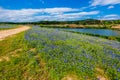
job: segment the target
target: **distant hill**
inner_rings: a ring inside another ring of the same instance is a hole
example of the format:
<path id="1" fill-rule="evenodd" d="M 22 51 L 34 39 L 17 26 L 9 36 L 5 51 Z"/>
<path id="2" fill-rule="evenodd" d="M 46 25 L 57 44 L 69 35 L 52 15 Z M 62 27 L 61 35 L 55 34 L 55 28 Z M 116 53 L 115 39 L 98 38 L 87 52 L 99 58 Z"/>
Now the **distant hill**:
<path id="1" fill-rule="evenodd" d="M 0 22 L 0 24 L 76 24 L 87 25 L 100 24 L 120 24 L 120 20 L 103 20 L 91 19 L 87 19 L 85 20 L 71 21 L 45 21 L 31 22 Z"/>

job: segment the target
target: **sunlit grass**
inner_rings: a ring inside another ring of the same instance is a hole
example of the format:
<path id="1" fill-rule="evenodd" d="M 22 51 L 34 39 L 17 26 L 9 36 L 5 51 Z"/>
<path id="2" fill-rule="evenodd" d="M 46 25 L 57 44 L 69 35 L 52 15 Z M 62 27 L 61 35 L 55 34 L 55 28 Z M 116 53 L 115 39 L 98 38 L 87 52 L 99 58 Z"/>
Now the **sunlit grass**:
<path id="1" fill-rule="evenodd" d="M 45 62 L 41 60 L 41 57 L 36 55 L 36 51 L 31 48 L 25 40 L 24 37 L 24 32 L 19 34 L 18 34 L 8 38 L 0 42 L 0 80 L 31 80 L 29 79 L 36 80 L 41 80 L 48 79 L 49 77 L 47 73 L 48 72 L 44 70 L 45 66 L 43 66 L 43 62 Z"/>

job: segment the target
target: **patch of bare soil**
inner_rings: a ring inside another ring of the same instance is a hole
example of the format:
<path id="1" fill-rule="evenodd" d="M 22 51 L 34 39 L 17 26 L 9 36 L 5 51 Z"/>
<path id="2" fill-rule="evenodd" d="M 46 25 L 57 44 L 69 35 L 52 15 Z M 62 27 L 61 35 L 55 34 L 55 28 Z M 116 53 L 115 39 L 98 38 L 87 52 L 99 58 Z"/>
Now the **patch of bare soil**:
<path id="1" fill-rule="evenodd" d="M 69 26 L 71 28 L 84 28 L 86 26 L 82 25 L 78 25 L 74 24 L 68 24 L 70 25 L 66 25 Z"/>
<path id="2" fill-rule="evenodd" d="M 82 79 L 77 79 L 79 78 L 75 75 L 68 75 L 61 79 L 62 80 L 80 80 Z"/>
<path id="3" fill-rule="evenodd" d="M 5 61 L 3 60 L 7 61 L 10 61 L 10 57 L 11 56 L 12 57 L 19 57 L 19 54 L 16 54 L 20 51 L 22 51 L 22 49 L 18 49 L 16 50 L 12 52 L 11 53 L 10 51 L 10 56 L 5 55 L 7 56 L 4 56 L 0 57 L 0 62 Z"/>
<path id="4" fill-rule="evenodd" d="M 99 68 L 96 68 L 97 74 L 97 76 L 98 80 L 109 80 L 107 76 L 104 74 L 104 70 Z"/>
<path id="5" fill-rule="evenodd" d="M 18 49 L 14 51 L 9 54 L 13 57 L 19 57 L 19 53 L 18 55 L 17 53 L 22 51 L 22 49 Z"/>
<path id="6" fill-rule="evenodd" d="M 3 60 L 8 61 L 11 59 L 7 56 L 3 56 L 0 58 L 0 62 L 5 61 Z"/>
<path id="7" fill-rule="evenodd" d="M 6 37 L 11 36 L 18 33 L 25 31 L 31 28 L 28 26 L 23 26 L 15 29 L 3 30 L 0 31 L 0 41 L 4 40 Z"/>
<path id="8" fill-rule="evenodd" d="M 112 26 L 112 28 L 120 29 L 120 25 L 116 25 L 118 26 Z"/>

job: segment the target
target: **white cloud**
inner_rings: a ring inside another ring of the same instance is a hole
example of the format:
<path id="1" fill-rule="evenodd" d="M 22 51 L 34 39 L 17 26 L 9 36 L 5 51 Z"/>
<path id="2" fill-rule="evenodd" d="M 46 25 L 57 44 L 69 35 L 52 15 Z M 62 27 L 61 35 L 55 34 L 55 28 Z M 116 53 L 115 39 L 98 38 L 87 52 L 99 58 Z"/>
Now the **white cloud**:
<path id="1" fill-rule="evenodd" d="M 16 15 L 16 14 L 19 15 L 17 14 L 22 15 L 31 15 L 41 13 L 51 13 L 49 14 L 57 13 L 61 13 L 74 11 L 78 11 L 78 9 L 68 8 L 47 8 L 43 9 L 25 9 L 17 10 L 13 10 L 1 9 L 0 12 L 7 14 Z M 13 13 L 15 14 L 12 14 Z"/>
<path id="2" fill-rule="evenodd" d="M 88 16 L 99 14 L 99 11 L 93 11 L 89 12 L 85 12 L 71 13 L 64 14 L 58 15 L 53 16 L 57 18 L 60 20 L 77 20 L 78 19 L 79 21 L 80 18 L 84 18 Z"/>
<path id="3" fill-rule="evenodd" d="M 93 11 L 89 12 L 84 12 L 74 13 L 70 13 L 59 15 L 56 16 L 65 18 L 67 17 L 72 18 L 78 18 L 84 16 L 94 15 L 99 14 L 99 11 Z"/>
<path id="4" fill-rule="evenodd" d="M 74 11 L 78 11 L 78 9 L 68 8 L 45 8 L 47 9 L 42 9 L 42 12 L 50 13 L 54 14 L 52 13 L 58 13 L 69 12 Z"/>
<path id="5" fill-rule="evenodd" d="M 109 6 L 108 9 L 110 9 L 114 8 L 114 6 Z"/>
<path id="6" fill-rule="evenodd" d="M 109 14 L 111 15 L 107 15 L 104 17 L 117 17 L 119 15 L 113 14 Z"/>
<path id="7" fill-rule="evenodd" d="M 79 11 L 81 11 L 80 9 L 66 8 L 53 8 L 37 9 L 28 9 L 14 10 L 2 9 L 1 7 L 0 12 L 0 21 L 3 22 L 7 21 L 16 22 L 32 21 L 36 21 L 47 20 L 74 20 L 78 18 L 81 18 L 83 16 L 94 15 L 99 14 L 99 11 L 82 12 Z"/>
<path id="8" fill-rule="evenodd" d="M 115 20 L 120 19 L 120 16 L 115 14 L 109 14 L 111 15 L 106 15 L 101 19 L 106 20 Z"/>
<path id="9" fill-rule="evenodd" d="M 52 8 L 38 9 L 28 9 L 14 10 L 2 9 L 1 7 L 0 12 L 0 21 L 28 21 L 26 20 L 31 21 L 34 17 L 34 16 L 38 15 L 42 15 L 49 14 L 49 15 L 54 14 L 61 14 L 66 12 L 79 11 L 77 9 L 69 8 Z"/>
<path id="10" fill-rule="evenodd" d="M 91 6 L 103 5 L 101 6 L 109 5 L 120 4 L 120 0 L 93 0 L 89 3 L 91 3 Z"/>
<path id="11" fill-rule="evenodd" d="M 89 15 L 95 15 L 99 13 L 99 11 L 92 11 L 90 12 L 82 12 L 78 13 L 66 14 L 69 15 L 82 15 L 80 16 L 84 15 L 82 16 Z"/>

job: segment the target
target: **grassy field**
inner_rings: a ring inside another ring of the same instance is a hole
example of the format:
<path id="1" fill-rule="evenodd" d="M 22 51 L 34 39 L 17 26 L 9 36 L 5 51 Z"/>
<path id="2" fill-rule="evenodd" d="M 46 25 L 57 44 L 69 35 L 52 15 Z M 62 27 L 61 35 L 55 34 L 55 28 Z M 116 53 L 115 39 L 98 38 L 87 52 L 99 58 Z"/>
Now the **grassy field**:
<path id="1" fill-rule="evenodd" d="M 75 80 L 100 80 L 98 79 L 119 80 L 120 78 L 120 42 L 114 41 L 112 41 L 105 39 L 95 37 L 91 37 L 86 35 L 73 33 L 69 32 L 60 31 L 56 29 L 41 28 L 36 26 L 25 32 L 15 35 L 0 42 L 0 79 L 3 80 L 70 80 L 68 79 Z"/>
<path id="2" fill-rule="evenodd" d="M 39 55 L 38 57 L 34 55 L 35 50 L 31 47 L 29 46 L 24 37 L 24 34 L 25 32 L 22 33 L 18 34 L 6 39 L 6 40 L 0 42 L 0 80 L 32 80 L 30 79 L 35 80 L 45 80 L 45 79 L 47 80 L 49 75 L 48 75 L 46 71 L 45 73 L 44 65 L 42 65 L 42 61 Z"/>
<path id="3" fill-rule="evenodd" d="M 119 41 L 120 43 L 120 36 L 103 36 L 95 34 L 86 33 L 82 33 L 73 31 L 66 31 L 65 29 L 66 32 L 70 32 L 80 34 L 88 35 L 89 36 L 93 36 L 106 39 L 111 40 Z"/>

